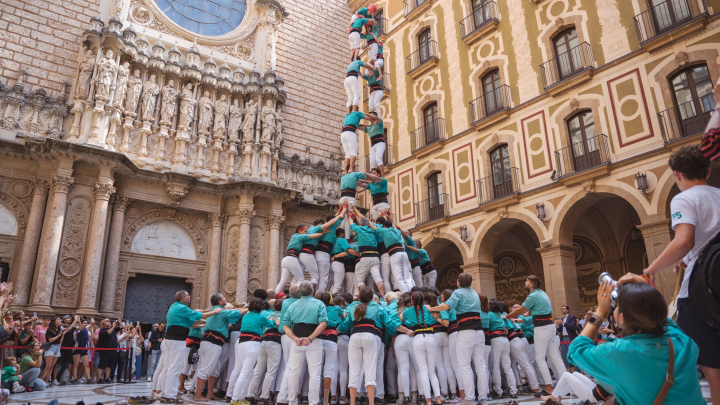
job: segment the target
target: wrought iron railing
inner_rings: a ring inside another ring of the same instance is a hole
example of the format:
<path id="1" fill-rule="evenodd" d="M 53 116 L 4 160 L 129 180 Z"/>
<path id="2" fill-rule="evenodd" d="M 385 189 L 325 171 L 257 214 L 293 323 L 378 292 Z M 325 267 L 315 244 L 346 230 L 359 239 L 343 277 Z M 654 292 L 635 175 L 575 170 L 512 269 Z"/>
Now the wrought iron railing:
<path id="1" fill-rule="evenodd" d="M 376 18 L 377 26 L 377 34 L 378 38 L 389 33 L 389 29 L 388 20 L 384 18 Z"/>
<path id="2" fill-rule="evenodd" d="M 712 94 L 707 95 L 678 105 L 658 113 L 662 135 L 666 144 L 676 141 L 685 137 L 703 133 L 708 122 L 715 107 L 715 102 Z"/>
<path id="3" fill-rule="evenodd" d="M 469 103 L 470 111 L 470 122 L 474 124 L 484 119 L 497 113 L 510 108 L 510 89 L 508 85 L 503 85 L 495 89 L 486 93 Z"/>
<path id="4" fill-rule="evenodd" d="M 404 16 L 407 17 L 408 15 L 414 11 L 423 4 L 432 0 L 406 0 L 402 3 L 404 3 Z"/>
<path id="5" fill-rule="evenodd" d="M 691 21 L 699 16 L 708 14 L 707 6 L 704 0 L 668 0 L 650 8 L 634 17 L 634 23 L 639 42 L 641 45 L 646 42 L 675 29 Z"/>
<path id="6" fill-rule="evenodd" d="M 381 84 L 383 91 L 389 90 L 390 88 L 390 74 L 388 73 L 384 73 L 382 78 L 381 80 Z M 363 88 L 363 99 L 366 103 L 368 101 L 370 92 L 369 93 L 369 88 L 366 83 Z"/>
<path id="7" fill-rule="evenodd" d="M 547 89 L 588 69 L 594 67 L 594 60 L 591 46 L 586 42 L 584 42 L 562 54 L 546 62 L 541 65 L 541 72 L 544 88 Z"/>
<path id="8" fill-rule="evenodd" d="M 432 144 L 441 140 L 441 139 L 445 139 L 445 127 L 443 118 L 439 118 L 411 132 L 411 147 L 413 152 L 426 146 Z"/>
<path id="9" fill-rule="evenodd" d="M 418 50 L 406 57 L 406 71 L 409 73 L 418 68 L 424 64 L 432 60 L 438 59 L 437 42 L 432 40 L 420 46 Z"/>
<path id="10" fill-rule="evenodd" d="M 387 145 L 386 143 L 386 147 L 384 153 L 383 159 L 384 167 L 392 165 L 394 163 L 394 159 L 392 151 L 392 145 Z M 370 158 L 369 154 L 365 154 L 364 159 L 365 167 L 364 165 L 365 172 L 369 172 L 372 168 L 370 162 Z"/>
<path id="11" fill-rule="evenodd" d="M 607 136 L 603 134 L 599 134 L 555 151 L 557 178 L 561 178 L 577 172 L 581 172 L 610 163 L 610 156 Z"/>
<path id="12" fill-rule="evenodd" d="M 489 1 L 480 6 L 474 8 L 473 13 L 461 21 L 460 22 L 461 34 L 463 38 L 478 30 L 493 21 L 499 21 L 499 18 L 496 1 Z"/>
<path id="13" fill-rule="evenodd" d="M 428 222 L 447 217 L 449 216 L 450 201 L 448 193 L 438 194 L 438 195 L 416 203 L 416 225 L 420 225 Z"/>
<path id="14" fill-rule="evenodd" d="M 500 171 L 477 181 L 478 197 L 478 203 L 480 205 L 520 192 L 519 185 L 519 168 L 511 167 L 509 168 L 500 170 Z"/>

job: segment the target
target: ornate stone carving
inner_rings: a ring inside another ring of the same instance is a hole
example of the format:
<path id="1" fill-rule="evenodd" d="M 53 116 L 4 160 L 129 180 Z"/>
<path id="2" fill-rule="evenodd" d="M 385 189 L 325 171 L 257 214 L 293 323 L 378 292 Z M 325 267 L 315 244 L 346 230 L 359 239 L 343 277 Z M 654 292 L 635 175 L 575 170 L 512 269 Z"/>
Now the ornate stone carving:
<path id="1" fill-rule="evenodd" d="M 114 311 L 122 311 L 123 302 L 123 298 L 125 295 L 125 287 L 127 283 L 128 276 L 127 275 L 127 268 L 128 262 L 124 261 L 119 262 L 118 275 L 116 286 L 116 296 L 114 306 Z"/>
<path id="2" fill-rule="evenodd" d="M 248 278 L 253 279 L 251 278 L 260 279 L 262 276 L 263 262 L 263 258 L 266 252 L 264 250 L 264 243 L 265 237 L 264 233 L 260 227 L 256 226 L 252 228 L 250 236 L 250 250 L 249 267 Z"/>
<path id="3" fill-rule="evenodd" d="M 596 0 L 597 11 L 603 33 L 609 33 L 611 29 L 613 29 L 621 25 L 621 17 L 619 9 L 618 11 L 616 0 Z"/>
<path id="4" fill-rule="evenodd" d="M 206 242 L 204 237 L 194 222 L 187 216 L 179 212 L 173 212 L 173 215 L 169 218 L 164 214 L 168 214 L 166 210 L 152 210 L 139 216 L 127 226 L 122 241 L 122 250 L 127 252 L 131 251 L 134 238 L 138 233 L 142 229 L 148 224 L 161 220 L 170 220 L 184 229 L 190 237 L 195 247 L 196 252 L 196 260 L 206 260 Z"/>
<path id="5" fill-rule="evenodd" d="M 154 121 L 155 113 L 155 107 L 158 95 L 160 91 L 159 87 L 156 82 L 156 76 L 153 74 L 151 74 L 149 80 L 143 84 L 143 112 L 142 117 L 143 121 Z"/>
<path id="6" fill-rule="evenodd" d="M 686 52 L 682 51 L 679 51 L 679 52 L 675 54 L 675 63 L 679 66 L 683 66 L 688 63 L 689 63 L 689 56 Z"/>
<path id="7" fill-rule="evenodd" d="M 224 225 L 225 219 L 225 215 L 221 213 L 214 213 L 210 215 L 209 214 L 208 218 L 212 224 L 213 227 L 221 227 Z"/>
<path id="8" fill-rule="evenodd" d="M 61 247 L 57 275 L 54 288 L 53 305 L 71 307 L 76 305 L 79 289 L 80 275 L 84 253 L 88 222 L 91 207 L 84 197 L 78 196 L 68 204 L 68 215 L 63 236 L 63 241 Z"/>
<path id="9" fill-rule="evenodd" d="M 572 112 L 576 112 L 579 108 L 579 101 L 575 98 L 574 98 L 570 100 L 570 108 Z"/>
<path id="10" fill-rule="evenodd" d="M 234 141 L 238 140 L 238 132 L 240 128 L 242 121 L 242 115 L 243 111 L 238 98 L 235 98 L 232 103 L 229 109 L 229 113 L 228 136 L 230 141 Z"/>
<path id="11" fill-rule="evenodd" d="M 237 215 L 239 216 L 240 222 L 242 224 L 247 224 L 249 225 L 251 223 L 252 219 L 255 215 L 255 211 L 246 209 L 241 209 L 237 211 Z"/>
<path id="12" fill-rule="evenodd" d="M 178 184 L 175 183 L 166 185 L 166 191 L 168 196 L 172 202 L 171 204 L 176 207 L 180 202 L 189 191 L 189 185 L 183 184 Z"/>
<path id="13" fill-rule="evenodd" d="M 254 132 L 257 110 L 257 102 L 252 98 L 247 102 L 245 110 L 246 114 L 242 125 L 243 137 L 243 143 L 250 143 L 254 142 Z"/>
<path id="14" fill-rule="evenodd" d="M 497 209 L 497 211 L 498 217 L 502 220 L 507 219 L 508 215 L 508 212 L 507 207 L 501 207 Z"/>
<path id="15" fill-rule="evenodd" d="M 52 180 L 53 184 L 53 191 L 56 192 L 67 194 L 70 190 L 74 184 L 75 179 L 71 177 L 59 175 L 54 175 Z"/>
<path id="16" fill-rule="evenodd" d="M 90 84 L 92 77 L 94 69 L 96 56 L 94 51 L 91 48 L 88 52 L 84 60 L 80 65 L 80 70 L 77 82 L 77 88 L 76 86 L 75 96 L 81 99 L 85 99 L 89 96 L 89 92 Z"/>
<path id="17" fill-rule="evenodd" d="M 562 29 L 565 25 L 565 21 L 564 18 L 560 17 L 556 17 L 558 18 L 555 21 L 555 23 L 558 29 Z"/>
<path id="18" fill-rule="evenodd" d="M 107 101 L 110 97 L 111 87 L 115 78 L 115 74 L 117 69 L 116 63 L 114 59 L 114 53 L 112 49 L 107 49 L 104 56 L 97 64 L 97 80 L 95 98 L 98 100 Z"/>
<path id="19" fill-rule="evenodd" d="M 113 198 L 114 207 L 112 208 L 116 211 L 120 211 L 125 212 L 130 205 L 131 203 L 131 199 L 125 196 L 119 196 L 115 195 Z M 127 219 L 127 214 L 126 217 Z"/>
<path id="20" fill-rule="evenodd" d="M 182 92 L 180 96 L 180 117 L 178 125 L 178 128 L 188 130 L 193 119 L 194 107 L 196 102 L 193 97 L 193 92 L 192 83 L 187 83 L 183 88 Z"/>
<path id="21" fill-rule="evenodd" d="M 263 125 L 261 139 L 261 141 L 263 144 L 272 142 L 277 128 L 276 125 L 276 115 L 272 100 L 267 100 L 264 105 L 262 109 L 262 115 L 261 117 Z"/>
<path id="22" fill-rule="evenodd" d="M 236 280 L 238 267 L 239 245 L 239 227 L 233 226 L 228 234 L 228 244 L 225 270 L 225 282 L 223 286 L 224 293 L 227 297 L 228 301 L 234 300 L 236 288 Z"/>
<path id="23" fill-rule="evenodd" d="M 226 95 L 222 94 L 215 104 L 214 111 L 215 117 L 214 121 L 213 134 L 216 139 L 220 139 L 224 138 L 226 130 L 226 126 L 228 113 L 228 108 L 229 108 Z"/>
<path id="24" fill-rule="evenodd" d="M 271 216 L 266 217 L 266 222 L 269 228 L 272 229 L 280 229 L 282 225 L 285 220 L 285 216 L 273 215 L 269 215 Z"/>
<path id="25" fill-rule="evenodd" d="M 594 193 L 595 191 L 595 184 L 594 180 L 588 180 L 582 184 L 583 189 L 586 195 L 587 194 Z"/>
<path id="26" fill-rule="evenodd" d="M 35 179 L 32 184 L 33 190 L 34 188 L 34 193 L 37 194 L 47 195 L 49 191 L 50 187 L 50 181 L 46 179 Z"/>
<path id="27" fill-rule="evenodd" d="M 109 201 L 111 195 L 115 193 L 116 189 L 112 184 L 104 183 L 96 183 L 94 187 L 94 191 L 96 199 L 101 200 Z"/>
<path id="28" fill-rule="evenodd" d="M 137 69 L 133 72 L 133 76 L 128 79 L 126 97 L 124 107 L 125 113 L 126 115 L 130 114 L 134 116 L 140 96 L 142 88 L 142 81 L 140 77 L 141 71 Z"/>
<path id="29" fill-rule="evenodd" d="M 162 91 L 161 114 L 161 125 L 170 126 L 173 120 L 175 114 L 176 100 L 178 92 L 175 88 L 175 83 L 173 79 L 170 79 L 167 84 L 163 87 Z"/>
<path id="30" fill-rule="evenodd" d="M 203 134 L 208 134 L 212 123 L 213 115 L 213 108 L 212 101 L 210 98 L 210 92 L 206 90 L 203 94 L 198 103 L 198 115 L 199 119 L 198 124 L 198 133 Z"/>

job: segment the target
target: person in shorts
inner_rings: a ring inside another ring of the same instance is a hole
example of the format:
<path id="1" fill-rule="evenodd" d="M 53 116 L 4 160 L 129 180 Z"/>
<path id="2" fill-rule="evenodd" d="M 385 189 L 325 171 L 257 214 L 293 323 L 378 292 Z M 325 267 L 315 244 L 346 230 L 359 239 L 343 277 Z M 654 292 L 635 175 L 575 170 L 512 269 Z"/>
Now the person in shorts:
<path id="1" fill-rule="evenodd" d="M 41 378 L 46 384 L 52 382 L 52 385 L 58 385 L 57 380 L 51 381 L 52 371 L 61 355 L 60 350 L 61 344 L 64 334 L 61 328 L 62 319 L 56 316 L 52 318 L 45 335 L 46 339 L 46 347 L 44 355 L 45 359 L 45 366 L 39 378 Z"/>
<path id="2" fill-rule="evenodd" d="M 69 315 L 65 315 L 63 318 L 63 331 L 64 335 L 62 339 L 61 347 L 65 347 L 69 348 L 75 346 L 75 332 L 79 323 L 79 316 L 75 316 L 75 319 Z M 61 355 L 58 361 L 59 367 L 57 378 L 58 381 L 62 381 L 65 372 L 71 373 L 73 365 L 73 349 L 61 349 L 60 353 Z M 65 382 L 61 382 L 60 385 L 65 385 Z"/>

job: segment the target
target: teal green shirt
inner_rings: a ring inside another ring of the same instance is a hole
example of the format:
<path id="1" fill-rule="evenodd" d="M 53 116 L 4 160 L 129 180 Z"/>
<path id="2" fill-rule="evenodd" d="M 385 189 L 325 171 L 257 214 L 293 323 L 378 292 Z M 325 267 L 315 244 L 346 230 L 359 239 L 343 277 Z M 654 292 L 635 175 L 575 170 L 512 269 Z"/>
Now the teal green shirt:
<path id="1" fill-rule="evenodd" d="M 245 314 L 242 319 L 241 332 L 250 332 L 255 333 L 261 336 L 267 328 L 271 328 L 275 327 L 274 322 L 270 321 L 268 317 L 259 312 L 254 312 L 252 311 Z"/>
<path id="2" fill-rule="evenodd" d="M 383 47 L 381 43 L 379 42 L 377 42 L 378 48 L 378 55 L 383 55 Z M 377 34 L 377 33 L 375 30 L 374 32 Z"/>
<path id="3" fill-rule="evenodd" d="M 495 312 L 488 312 L 489 322 L 489 331 L 505 330 L 506 325 L 505 321 L 502 317 L 502 314 Z"/>
<path id="4" fill-rule="evenodd" d="M 243 316 L 239 310 L 231 310 L 223 309 L 220 313 L 210 316 L 206 321 L 205 331 L 215 331 L 226 337 L 229 337 L 229 324 L 235 324 Z M 216 305 L 211 308 L 212 311 L 216 308 L 224 308 L 220 305 Z"/>
<path id="5" fill-rule="evenodd" d="M 361 60 L 356 60 L 349 63 L 346 73 L 349 73 L 353 71 L 360 73 L 360 68 L 365 66 L 365 62 Z"/>
<path id="6" fill-rule="evenodd" d="M 430 259 L 428 254 L 426 250 L 422 249 L 419 249 L 418 257 L 420 265 L 422 265 L 428 262 L 430 262 Z"/>
<path id="7" fill-rule="evenodd" d="M 398 334 L 397 329 L 402 323 L 398 313 L 398 300 L 396 300 L 391 303 L 387 305 L 384 309 L 386 313 L 386 325 L 385 332 L 383 336 L 386 346 L 389 342 L 391 337 Z"/>
<path id="8" fill-rule="evenodd" d="M 384 308 L 374 301 L 370 301 L 367 306 L 367 309 L 365 319 L 371 319 L 374 321 L 377 328 L 383 329 L 387 323 L 387 314 Z M 352 332 L 352 324 L 354 320 L 354 313 L 355 309 L 360 303 L 359 301 L 355 301 L 347 306 L 347 315 L 342 324 L 342 331 L 348 332 Z"/>
<path id="9" fill-rule="evenodd" d="M 342 238 L 336 238 L 332 252 L 332 255 L 336 255 L 343 252 L 347 252 L 347 250 L 350 246 L 346 239 Z"/>
<path id="10" fill-rule="evenodd" d="M 342 220 L 337 220 L 334 225 L 331 226 L 328 232 L 322 235 L 319 239 L 319 241 L 328 242 L 332 244 L 334 244 L 336 239 L 335 233 L 340 224 L 341 224 Z"/>
<path id="11" fill-rule="evenodd" d="M 304 296 L 291 306 L 286 313 L 283 319 L 283 326 L 288 326 L 292 329 L 295 324 L 301 323 L 308 324 L 318 324 L 328 321 L 327 313 L 325 305 L 320 301 L 310 296 Z"/>
<path id="12" fill-rule="evenodd" d="M 334 305 L 326 306 L 326 309 L 328 321 L 327 327 L 336 328 L 342 323 L 343 319 L 342 314 L 343 316 L 344 309 Z"/>
<path id="13" fill-rule="evenodd" d="M 292 304 L 299 300 L 298 298 L 288 298 L 283 301 L 281 309 L 280 320 L 278 327 L 278 331 L 279 330 L 281 334 L 284 334 L 284 330 L 283 326 L 286 315 L 289 308 Z"/>
<path id="14" fill-rule="evenodd" d="M 607 383 L 613 387 L 616 398 L 620 404 L 652 404 L 661 388 L 665 379 L 669 358 L 669 348 L 667 342 L 667 336 L 673 340 L 675 354 L 674 383 L 663 404 L 706 405 L 701 392 L 696 366 L 699 351 L 698 347 L 670 318 L 664 336 L 656 337 L 646 334 L 633 335 L 596 345 L 593 340 L 584 336 L 578 336 L 570 345 L 567 355 L 568 362 L 577 366 L 603 383 Z M 638 376 L 642 376 L 642 385 L 638 387 Z"/>
<path id="15" fill-rule="evenodd" d="M 361 172 L 352 172 L 347 174 L 346 174 L 341 177 L 340 186 L 341 190 L 351 189 L 356 190 L 357 186 L 359 180 L 363 180 L 366 178 L 365 173 Z"/>
<path id="16" fill-rule="evenodd" d="M 403 323 L 412 327 L 419 325 L 420 323 L 413 307 L 409 307 L 404 309 L 403 314 Z M 430 314 L 426 307 L 422 306 L 422 312 L 420 315 L 420 309 L 418 309 L 418 313 L 422 319 L 420 321 L 424 322 L 428 327 L 436 323 L 434 319 Z"/>
<path id="17" fill-rule="evenodd" d="M 310 226 L 307 231 L 307 235 L 311 235 L 313 234 L 322 232 L 322 225 L 317 225 L 313 226 Z M 316 247 L 317 247 L 320 238 L 316 238 L 314 239 L 308 239 L 310 240 L 304 242 L 304 245 L 312 245 Z"/>
<path id="18" fill-rule="evenodd" d="M 409 236 L 405 239 L 406 249 L 405 249 L 408 256 L 409 260 L 413 260 L 417 259 L 418 255 L 417 253 L 407 248 L 407 246 L 417 247 L 416 246 L 414 239 Z"/>
<path id="19" fill-rule="evenodd" d="M 358 238 L 358 242 L 359 246 L 364 247 L 377 247 L 377 236 L 376 231 L 368 226 L 360 226 L 356 224 L 352 224 L 351 229 L 357 234 Z"/>
<path id="20" fill-rule="evenodd" d="M 380 73 L 378 69 L 375 69 L 372 75 L 362 75 L 362 78 L 367 81 L 368 87 L 370 87 L 374 85 L 382 86 L 382 80 L 380 77 Z M 382 126 L 382 122 L 378 125 Z M 382 131 L 379 133 L 383 133 Z M 376 125 L 378 124 L 373 124 Z"/>
<path id="21" fill-rule="evenodd" d="M 348 246 L 356 252 L 359 252 L 359 246 L 358 242 L 353 242 Z M 354 260 L 357 256 L 352 255 L 348 250 L 347 254 L 348 252 L 347 258 Z"/>
<path id="22" fill-rule="evenodd" d="M 367 8 L 365 7 L 362 8 L 358 10 L 357 10 L 356 14 L 364 16 L 366 18 L 370 18 L 371 14 Z"/>
<path id="23" fill-rule="evenodd" d="M 204 327 L 200 327 L 202 328 L 190 328 L 189 337 L 193 337 L 199 339 L 201 339 L 204 332 Z"/>
<path id="24" fill-rule="evenodd" d="M 362 30 L 362 27 L 370 20 L 367 18 L 359 18 L 354 22 L 352 23 L 351 28 L 356 28 Z"/>
<path id="25" fill-rule="evenodd" d="M 194 323 L 202 318 L 202 313 L 191 309 L 186 305 L 181 302 L 176 301 L 169 308 L 166 318 L 167 323 L 166 328 L 175 325 L 190 329 Z"/>
<path id="26" fill-rule="evenodd" d="M 301 251 L 303 245 L 310 240 L 309 234 L 301 234 L 297 233 L 292 235 L 289 242 L 286 250 L 295 249 L 293 250 Z"/>
<path id="27" fill-rule="evenodd" d="M 394 244 L 401 244 L 402 246 L 403 240 L 402 233 L 398 229 L 392 228 L 383 228 L 379 229 L 381 236 L 382 234 L 383 241 L 386 247 L 386 248 Z"/>
<path id="28" fill-rule="evenodd" d="M 533 315 L 546 315 L 552 313 L 551 301 L 545 292 L 539 289 L 536 289 L 531 292 L 523 303 L 522 306 L 528 310 Z"/>
<path id="29" fill-rule="evenodd" d="M 343 126 L 353 125 L 357 128 L 361 120 L 364 119 L 365 115 L 364 113 L 357 111 L 350 113 L 346 115 L 344 119 Z"/>
<path id="30" fill-rule="evenodd" d="M 360 303 L 359 301 L 354 301 L 349 304 L 347 304 L 345 309 L 346 317 L 339 327 L 338 326 L 338 331 L 342 333 L 350 333 L 352 329 L 352 320 L 353 316 L 355 309 Z"/>
<path id="31" fill-rule="evenodd" d="M 529 338 L 533 336 L 534 334 L 534 326 L 532 322 L 532 316 L 526 316 L 522 315 L 517 317 L 520 319 L 524 320 L 524 322 L 519 324 L 523 333 L 525 338 Z"/>
<path id="32" fill-rule="evenodd" d="M 365 128 L 365 132 L 368 136 L 370 139 L 376 136 L 383 136 L 384 134 L 384 126 L 383 121 L 380 122 L 375 124 L 369 125 Z M 385 188 L 387 189 L 387 185 Z"/>
<path id="33" fill-rule="evenodd" d="M 382 180 L 376 183 L 369 183 L 368 186 L 368 190 L 370 191 L 371 195 L 380 194 L 382 193 L 387 194 L 388 192 L 388 184 L 386 179 L 382 177 Z"/>
<path id="34" fill-rule="evenodd" d="M 471 287 L 457 288 L 445 303 L 453 310 L 458 314 L 462 314 L 470 312 L 479 313 L 481 312 L 480 300 L 478 294 Z"/>
<path id="35" fill-rule="evenodd" d="M 480 312 L 481 316 L 481 320 L 482 326 L 484 330 L 489 330 L 490 326 L 490 317 L 488 312 L 484 312 L 482 311 Z"/>

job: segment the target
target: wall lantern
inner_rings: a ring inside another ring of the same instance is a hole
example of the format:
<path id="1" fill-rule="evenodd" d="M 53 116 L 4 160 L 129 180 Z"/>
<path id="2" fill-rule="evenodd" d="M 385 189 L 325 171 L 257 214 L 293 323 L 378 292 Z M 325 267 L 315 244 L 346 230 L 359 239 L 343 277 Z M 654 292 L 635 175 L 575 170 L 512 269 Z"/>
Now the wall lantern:
<path id="1" fill-rule="evenodd" d="M 639 173 L 639 171 L 635 177 L 637 185 L 637 189 L 645 194 L 649 188 L 649 186 L 646 173 Z"/>
<path id="2" fill-rule="evenodd" d="M 460 229 L 461 237 L 460 235 L 461 240 L 466 241 L 468 240 L 467 226 L 464 225 L 460 227 Z"/>
<path id="3" fill-rule="evenodd" d="M 537 217 L 542 221 L 544 222 L 545 218 L 546 218 L 545 207 L 543 202 L 541 202 L 536 204 L 537 213 Z"/>

